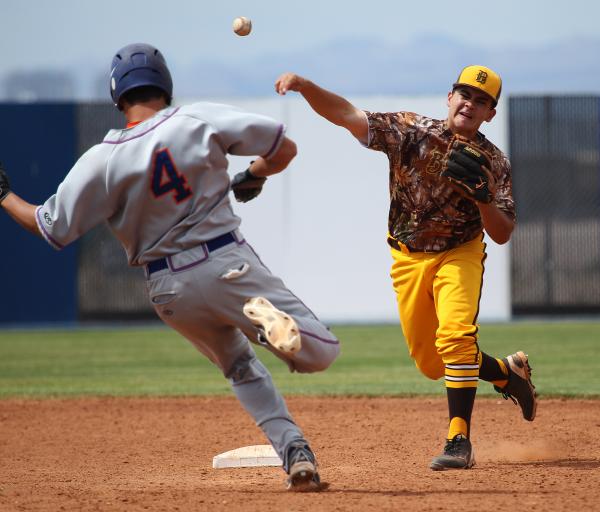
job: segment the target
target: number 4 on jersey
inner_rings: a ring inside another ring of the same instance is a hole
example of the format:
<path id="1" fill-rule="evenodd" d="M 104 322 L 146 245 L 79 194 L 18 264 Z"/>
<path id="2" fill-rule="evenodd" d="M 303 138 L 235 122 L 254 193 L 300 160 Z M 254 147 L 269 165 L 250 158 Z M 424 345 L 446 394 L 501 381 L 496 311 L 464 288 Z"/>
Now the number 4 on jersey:
<path id="1" fill-rule="evenodd" d="M 175 200 L 178 204 L 192 195 L 192 191 L 187 186 L 187 182 L 185 176 L 179 174 L 168 149 L 162 149 L 155 153 L 152 176 L 151 185 L 152 191 L 156 198 L 173 191 Z"/>

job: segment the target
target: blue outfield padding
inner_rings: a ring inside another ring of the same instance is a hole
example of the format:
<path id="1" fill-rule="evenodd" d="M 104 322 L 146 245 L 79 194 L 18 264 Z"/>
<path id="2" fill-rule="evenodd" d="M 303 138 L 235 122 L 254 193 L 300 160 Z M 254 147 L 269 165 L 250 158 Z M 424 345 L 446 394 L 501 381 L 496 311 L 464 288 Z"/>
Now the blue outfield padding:
<path id="1" fill-rule="evenodd" d="M 0 229 L 1 237 L 0 266 L 2 270 L 0 302 L 0 324 L 23 324 L 76 321 L 77 316 L 77 244 L 73 244 L 59 252 L 55 251 L 41 238 L 36 237 L 20 227 L 0 208 Z M 76 108 L 75 104 L 0 104 L 0 157 L 11 179 L 11 188 L 26 201 L 35 204 L 41 204 L 54 193 L 63 178 L 75 162 L 77 157 Z"/>

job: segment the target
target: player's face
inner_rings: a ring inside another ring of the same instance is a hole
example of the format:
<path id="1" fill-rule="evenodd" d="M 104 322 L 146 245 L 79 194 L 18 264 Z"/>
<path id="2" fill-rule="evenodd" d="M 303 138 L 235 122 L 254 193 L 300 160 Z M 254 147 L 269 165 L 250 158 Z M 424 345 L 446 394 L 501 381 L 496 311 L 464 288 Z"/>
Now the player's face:
<path id="1" fill-rule="evenodd" d="M 449 127 L 452 132 L 469 138 L 473 138 L 484 121 L 490 122 L 496 114 L 492 99 L 486 94 L 470 87 L 458 87 L 448 94 L 448 121 Z"/>

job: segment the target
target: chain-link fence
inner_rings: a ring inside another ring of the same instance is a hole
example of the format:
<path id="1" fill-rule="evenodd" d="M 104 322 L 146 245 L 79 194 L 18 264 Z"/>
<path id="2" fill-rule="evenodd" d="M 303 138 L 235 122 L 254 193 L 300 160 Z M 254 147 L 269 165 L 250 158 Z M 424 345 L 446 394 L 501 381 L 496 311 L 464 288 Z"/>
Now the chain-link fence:
<path id="1" fill-rule="evenodd" d="M 129 267 L 123 248 L 104 223 L 82 237 L 78 257 L 78 300 L 79 320 L 124 319 L 140 319 L 155 318 L 155 314 L 149 303 L 145 289 L 145 281 L 142 269 Z M 123 128 L 123 116 L 113 105 L 105 103 L 81 104 L 77 106 L 78 150 L 79 156 L 92 146 L 101 142 L 110 128 Z"/>
<path id="2" fill-rule="evenodd" d="M 510 154 L 513 170 L 513 182 L 518 224 L 512 239 L 512 301 L 514 314 L 549 313 L 584 313 L 600 311 L 600 164 L 599 157 L 600 135 L 600 98 L 593 96 L 571 97 L 510 97 L 510 115 L 509 120 Z"/>

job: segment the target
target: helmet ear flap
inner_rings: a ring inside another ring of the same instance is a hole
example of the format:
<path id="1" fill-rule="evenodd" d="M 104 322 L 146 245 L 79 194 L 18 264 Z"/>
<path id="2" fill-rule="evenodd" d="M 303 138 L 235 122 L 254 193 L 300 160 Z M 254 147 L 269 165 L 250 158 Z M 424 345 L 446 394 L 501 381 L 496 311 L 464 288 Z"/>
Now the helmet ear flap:
<path id="1" fill-rule="evenodd" d="M 159 50 L 148 44 L 137 43 L 128 45 L 119 50 L 113 57 L 109 81 L 110 94 L 115 106 L 121 110 L 120 100 L 124 93 L 134 88 L 146 86 L 153 86 L 163 91 L 167 97 L 169 104 L 172 98 L 173 87 L 171 75 L 164 58 Z"/>

